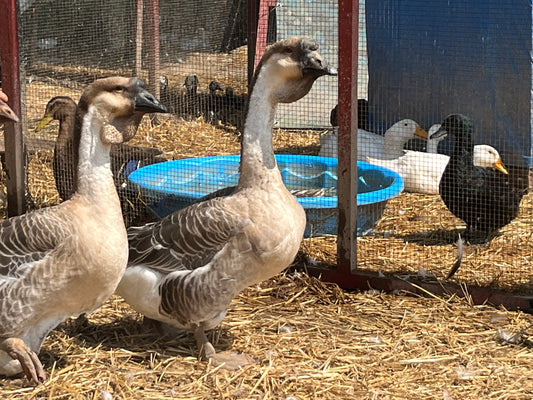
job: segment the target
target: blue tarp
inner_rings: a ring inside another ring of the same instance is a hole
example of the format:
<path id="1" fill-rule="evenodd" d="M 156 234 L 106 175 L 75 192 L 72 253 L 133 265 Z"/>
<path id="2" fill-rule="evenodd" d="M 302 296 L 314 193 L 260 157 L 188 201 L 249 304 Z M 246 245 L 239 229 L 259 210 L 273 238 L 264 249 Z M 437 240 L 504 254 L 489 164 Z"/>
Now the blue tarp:
<path id="1" fill-rule="evenodd" d="M 370 117 L 373 130 L 381 133 L 394 122 L 402 118 L 411 118 L 427 128 L 434 123 L 439 123 L 448 114 L 458 112 L 471 116 L 476 129 L 475 142 L 490 144 L 498 149 L 505 163 L 518 166 L 524 164 L 524 158 L 531 156 L 531 102 L 532 80 L 531 56 L 532 42 L 532 13 L 530 0 L 366 0 L 367 38 L 369 81 L 368 94 Z"/>

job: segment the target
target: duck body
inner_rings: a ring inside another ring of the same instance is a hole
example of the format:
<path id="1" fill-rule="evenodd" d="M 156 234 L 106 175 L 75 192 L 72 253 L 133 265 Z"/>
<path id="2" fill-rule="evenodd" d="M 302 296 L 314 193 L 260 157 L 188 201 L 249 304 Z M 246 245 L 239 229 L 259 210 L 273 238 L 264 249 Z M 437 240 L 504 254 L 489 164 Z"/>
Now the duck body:
<path id="1" fill-rule="evenodd" d="M 110 167 L 110 144 L 131 139 L 144 112 L 148 109 L 163 111 L 162 106 L 147 92 L 143 83 L 135 78 L 114 77 L 96 81 L 83 92 L 76 116 L 76 129 L 80 131 L 78 179 L 77 190 L 71 199 L 59 205 L 5 220 L 0 225 L 0 375 L 12 375 L 23 371 L 30 380 L 41 383 L 45 378 L 44 371 L 36 355 L 49 331 L 68 317 L 93 310 L 101 305 L 114 291 L 126 266 L 128 254 L 127 236 Z"/>
<path id="2" fill-rule="evenodd" d="M 398 121 L 394 124 L 386 131 L 384 135 L 380 135 L 363 129 L 358 129 L 357 140 L 357 159 L 360 161 L 366 161 L 367 157 L 382 159 L 393 159 L 399 157 L 403 154 L 403 145 L 410 139 L 417 137 L 427 139 L 428 133 L 419 126 L 415 121 L 408 119 Z M 338 149 L 338 139 L 337 128 L 333 128 L 333 132 L 320 137 L 321 148 L 319 152 L 319 156 L 325 156 L 336 157 Z"/>
<path id="3" fill-rule="evenodd" d="M 292 262 L 299 248 L 305 227 L 306 218 L 304 210 L 285 187 L 275 160 L 272 142 L 272 128 L 277 103 L 295 101 L 307 94 L 315 80 L 320 76 L 333 73 L 318 53 L 315 43 L 302 38 L 291 38 L 268 47 L 251 82 L 249 107 L 242 140 L 239 183 L 233 193 L 225 197 L 218 197 L 194 204 L 153 223 L 128 229 L 130 252 L 128 267 L 116 291 L 131 305 L 146 316 L 182 329 L 193 331 L 203 358 L 231 370 L 251 362 L 246 356 L 217 354 L 205 335 L 205 330 L 212 329 L 222 320 L 231 301 L 245 287 L 264 280 L 280 272 Z"/>
<path id="4" fill-rule="evenodd" d="M 443 174 L 449 161 L 450 157 L 444 154 L 432 153 L 428 153 L 408 150 L 399 158 L 388 160 L 384 160 L 367 157 L 367 162 L 390 169 L 398 173 L 402 177 L 404 184 L 404 190 L 409 192 L 439 195 L 439 185 Z M 474 147 L 474 165 L 486 168 L 494 168 L 498 169 L 504 173 L 507 173 L 497 150 L 488 145 L 478 145 Z"/>
<path id="5" fill-rule="evenodd" d="M 442 199 L 449 210 L 457 217 L 463 220 L 467 226 L 467 236 L 474 231 L 478 231 L 483 234 L 485 241 L 501 228 L 513 220 L 518 214 L 520 201 L 522 196 L 510 183 L 507 175 L 494 169 L 481 167 L 473 165 L 474 148 L 472 136 L 473 130 L 472 121 L 466 116 L 459 114 L 452 114 L 445 119 L 440 130 L 436 132 L 433 136 L 451 135 L 455 137 L 454 151 L 440 181 L 439 190 Z"/>

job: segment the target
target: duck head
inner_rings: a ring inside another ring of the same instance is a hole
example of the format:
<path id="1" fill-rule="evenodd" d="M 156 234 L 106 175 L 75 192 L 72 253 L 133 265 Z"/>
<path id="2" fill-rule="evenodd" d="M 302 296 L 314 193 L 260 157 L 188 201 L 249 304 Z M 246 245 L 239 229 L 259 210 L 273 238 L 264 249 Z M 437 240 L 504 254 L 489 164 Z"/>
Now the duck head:
<path id="1" fill-rule="evenodd" d="M 471 136 L 473 132 L 473 123 L 470 118 L 464 115 L 460 114 L 451 114 L 446 117 L 442 123 L 440 128 L 434 133 L 430 136 L 430 139 L 437 139 L 445 137 L 448 134 L 458 137 L 463 138 L 461 137 Z"/>
<path id="2" fill-rule="evenodd" d="M 73 99 L 69 97 L 65 96 L 56 96 L 50 100 L 47 104 L 43 118 L 39 122 L 36 128 L 36 132 L 38 132 L 48 125 L 54 120 L 63 121 L 70 117 L 73 117 L 75 114 L 77 106 Z"/>

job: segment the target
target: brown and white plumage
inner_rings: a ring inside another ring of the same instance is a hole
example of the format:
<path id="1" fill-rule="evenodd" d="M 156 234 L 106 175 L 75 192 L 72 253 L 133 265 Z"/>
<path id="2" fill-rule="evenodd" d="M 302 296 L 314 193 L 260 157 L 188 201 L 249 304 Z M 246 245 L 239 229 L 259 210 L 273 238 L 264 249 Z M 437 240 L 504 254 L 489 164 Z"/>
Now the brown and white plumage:
<path id="1" fill-rule="evenodd" d="M 110 168 L 110 149 L 112 144 L 132 139 L 144 112 L 164 111 L 164 107 L 147 91 L 143 82 L 135 78 L 114 77 L 96 81 L 85 90 L 80 100 L 76 117 L 76 129 L 80 131 L 78 181 L 78 189 L 71 199 L 59 205 L 5 220 L 0 223 L 0 375 L 12 375 L 23 371 L 30 380 L 37 382 L 46 379 L 43 368 L 37 357 L 42 342 L 51 329 L 70 316 L 91 311 L 100 306 L 114 291 L 126 266 L 128 252 L 127 237 Z"/>
<path id="2" fill-rule="evenodd" d="M 78 159 L 78 147 L 79 138 L 74 137 L 74 127 L 77 104 L 68 96 L 56 96 L 48 101 L 44 115 L 36 128 L 36 132 L 41 130 L 54 120 L 59 120 L 59 128 L 54 149 L 53 169 L 56 186 L 61 200 L 69 200 L 75 191 Z M 163 161 L 162 152 L 158 149 L 139 146 L 132 146 L 126 143 L 118 143 L 112 145 L 110 152 L 111 168 L 116 188 L 120 195 L 121 205 L 126 226 L 130 225 L 139 218 L 143 219 L 138 210 L 145 208 L 140 203 L 138 190 L 133 190 L 127 181 L 126 169 Z M 129 166 L 133 162 L 133 167 Z"/>
<path id="3" fill-rule="evenodd" d="M 318 77 L 335 73 L 320 56 L 315 43 L 304 38 L 290 38 L 268 47 L 258 67 L 250 85 L 249 106 L 242 142 L 239 184 L 231 196 L 213 198 L 178 211 L 157 222 L 140 227 L 128 229 L 130 252 L 128 267 L 117 291 L 132 306 L 147 317 L 194 332 L 202 357 L 218 365 L 224 363 L 226 368 L 235 368 L 250 362 L 246 356 L 217 354 L 204 332 L 218 325 L 223 318 L 232 299 L 244 288 L 273 276 L 285 268 L 293 261 L 302 239 L 306 221 L 304 210 L 284 186 L 274 156 L 272 141 L 272 128 L 276 105 L 281 102 L 293 102 L 306 95 Z"/>

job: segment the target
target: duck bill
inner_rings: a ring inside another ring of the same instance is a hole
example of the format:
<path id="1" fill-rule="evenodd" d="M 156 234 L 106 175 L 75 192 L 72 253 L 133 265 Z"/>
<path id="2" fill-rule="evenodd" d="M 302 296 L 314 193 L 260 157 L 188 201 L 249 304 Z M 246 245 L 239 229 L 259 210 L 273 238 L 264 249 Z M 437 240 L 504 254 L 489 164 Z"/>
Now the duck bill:
<path id="1" fill-rule="evenodd" d="M 45 115 L 39 122 L 35 130 L 37 132 L 41 131 L 43 128 L 50 124 L 53 120 L 53 116 L 51 115 Z"/>
<path id="2" fill-rule="evenodd" d="M 19 122 L 19 118 L 17 116 L 13 111 L 4 101 L 0 100 L 0 120 L 4 119 L 5 120 L 10 120 L 15 122 Z"/>
<path id="3" fill-rule="evenodd" d="M 419 126 L 417 126 L 415 132 L 414 136 L 419 138 L 427 140 L 429 135 L 428 132 Z"/>
<path id="4" fill-rule="evenodd" d="M 151 113 L 155 112 L 160 113 L 168 113 L 169 111 L 167 107 L 154 97 L 151 93 L 146 90 L 141 90 L 137 95 L 135 99 L 135 110 L 145 112 Z"/>
<path id="5" fill-rule="evenodd" d="M 507 175 L 508 175 L 508 172 L 500 157 L 492 166 L 501 172 Z"/>
<path id="6" fill-rule="evenodd" d="M 429 137 L 430 140 L 435 139 L 442 139 L 447 135 L 447 131 L 441 127 L 434 133 L 430 136 Z"/>

